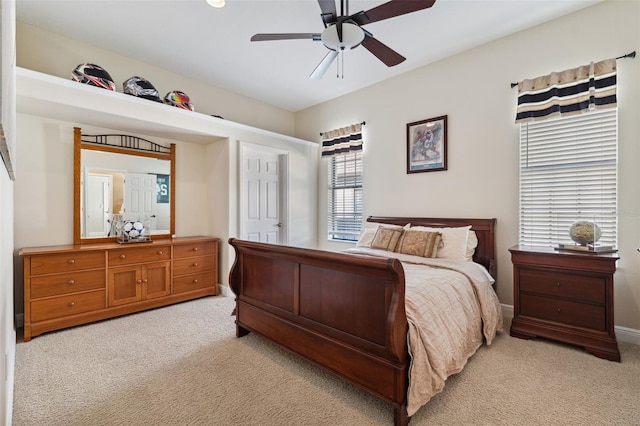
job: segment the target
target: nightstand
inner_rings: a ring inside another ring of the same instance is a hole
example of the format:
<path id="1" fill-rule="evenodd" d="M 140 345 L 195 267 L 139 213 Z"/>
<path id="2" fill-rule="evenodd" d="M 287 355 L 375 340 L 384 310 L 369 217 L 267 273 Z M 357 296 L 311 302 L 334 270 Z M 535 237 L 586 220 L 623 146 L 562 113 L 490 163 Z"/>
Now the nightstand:
<path id="1" fill-rule="evenodd" d="M 510 331 L 511 336 L 527 339 L 535 337 L 542 337 L 580 346 L 597 357 L 620 362 L 620 356 L 614 330 L 613 277 L 618 257 L 616 253 L 595 254 L 554 250 L 550 248 L 515 246 L 510 249 L 514 274 L 514 315 Z"/>

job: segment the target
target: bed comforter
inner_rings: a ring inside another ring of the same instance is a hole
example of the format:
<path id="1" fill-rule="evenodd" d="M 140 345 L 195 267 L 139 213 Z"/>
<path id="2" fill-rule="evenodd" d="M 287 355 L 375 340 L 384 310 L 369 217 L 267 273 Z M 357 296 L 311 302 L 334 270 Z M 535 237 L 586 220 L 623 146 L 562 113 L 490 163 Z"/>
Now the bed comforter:
<path id="1" fill-rule="evenodd" d="M 462 370 L 468 360 L 482 344 L 483 338 L 489 346 L 497 332 L 502 331 L 503 323 L 500 304 L 492 285 L 494 281 L 483 266 L 471 262 L 424 258 L 368 248 L 359 247 L 345 250 L 345 252 L 386 258 L 393 257 L 401 261 L 405 272 L 405 307 L 408 324 L 408 348 L 411 359 L 409 374 L 409 386 L 407 398 L 407 412 L 410 417 L 434 395 L 442 391 L 448 377 Z"/>

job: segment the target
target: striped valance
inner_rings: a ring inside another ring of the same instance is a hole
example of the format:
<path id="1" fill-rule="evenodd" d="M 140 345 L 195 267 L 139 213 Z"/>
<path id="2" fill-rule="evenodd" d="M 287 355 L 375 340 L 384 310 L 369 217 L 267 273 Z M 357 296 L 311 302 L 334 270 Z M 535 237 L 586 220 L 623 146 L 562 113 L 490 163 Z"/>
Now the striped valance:
<path id="1" fill-rule="evenodd" d="M 518 84 L 518 102 L 516 123 L 539 121 L 555 117 L 574 115 L 593 110 L 615 107 L 617 102 L 616 97 L 616 58 L 599 62 L 560 72 L 556 72 L 538 78 L 525 80 Z"/>
<path id="2" fill-rule="evenodd" d="M 362 123 L 356 124 L 322 133 L 322 157 L 327 157 L 344 154 L 351 152 L 362 150 L 363 141 L 362 140 Z"/>

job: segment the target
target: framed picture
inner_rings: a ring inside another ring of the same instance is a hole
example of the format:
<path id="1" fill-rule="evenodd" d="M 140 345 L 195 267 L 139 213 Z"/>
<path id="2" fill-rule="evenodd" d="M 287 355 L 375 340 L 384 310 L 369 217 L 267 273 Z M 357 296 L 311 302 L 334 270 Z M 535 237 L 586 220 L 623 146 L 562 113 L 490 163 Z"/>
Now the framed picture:
<path id="1" fill-rule="evenodd" d="M 411 173 L 415 173 L 447 170 L 447 115 L 406 124 L 407 126 L 407 174 Z"/>

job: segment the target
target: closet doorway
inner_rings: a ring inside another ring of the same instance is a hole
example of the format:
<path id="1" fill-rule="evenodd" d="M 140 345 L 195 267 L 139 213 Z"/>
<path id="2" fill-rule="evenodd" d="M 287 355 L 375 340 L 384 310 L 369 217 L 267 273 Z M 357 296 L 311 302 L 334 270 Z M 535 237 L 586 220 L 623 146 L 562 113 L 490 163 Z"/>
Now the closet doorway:
<path id="1" fill-rule="evenodd" d="M 277 244 L 288 244 L 288 237 L 287 215 L 288 209 L 288 153 L 284 151 L 265 146 L 242 142 L 240 148 L 240 217 L 240 238 L 245 240 Z"/>

